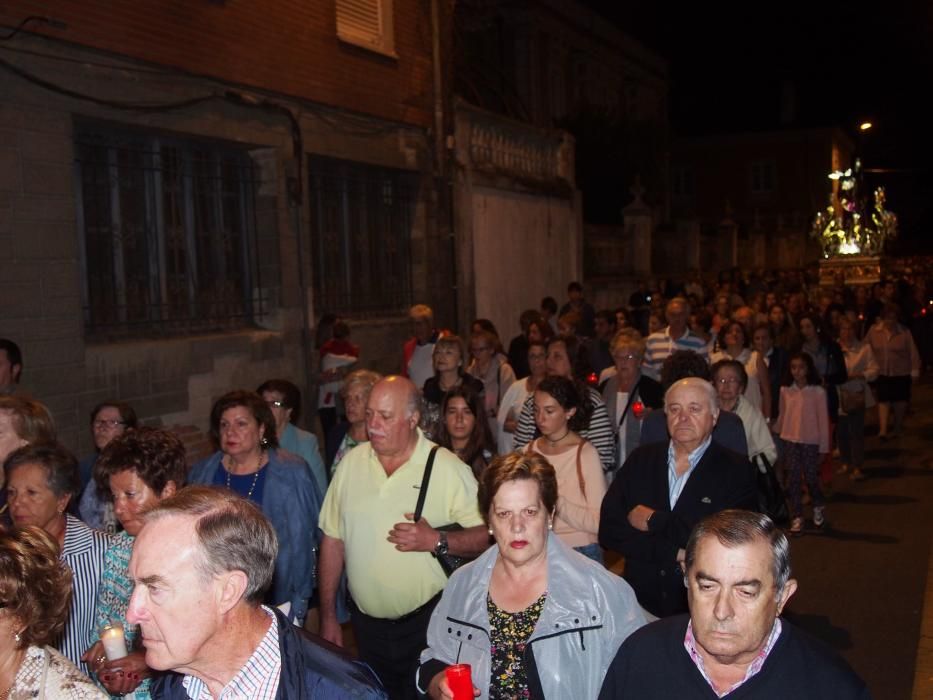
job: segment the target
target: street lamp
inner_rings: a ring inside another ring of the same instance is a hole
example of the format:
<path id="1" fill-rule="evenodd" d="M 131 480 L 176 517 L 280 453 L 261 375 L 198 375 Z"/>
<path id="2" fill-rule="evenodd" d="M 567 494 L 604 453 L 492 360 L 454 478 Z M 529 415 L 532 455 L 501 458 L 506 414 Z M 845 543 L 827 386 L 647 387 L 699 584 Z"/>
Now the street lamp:
<path id="1" fill-rule="evenodd" d="M 866 131 L 872 128 L 873 124 L 869 121 L 866 121 L 861 123 L 858 127 L 860 131 Z"/>

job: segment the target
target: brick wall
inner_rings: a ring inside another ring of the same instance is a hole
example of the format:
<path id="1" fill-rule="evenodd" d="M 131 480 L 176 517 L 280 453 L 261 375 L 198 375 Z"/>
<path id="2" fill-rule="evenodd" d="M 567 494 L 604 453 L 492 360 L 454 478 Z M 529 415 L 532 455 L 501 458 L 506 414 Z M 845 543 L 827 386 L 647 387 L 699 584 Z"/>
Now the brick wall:
<path id="1" fill-rule="evenodd" d="M 246 2 L 220 2 L 205 0 L 136 0 L 127 3 L 110 0 L 12 0 L 0 4 L 0 25 L 14 26 L 29 15 L 46 16 L 67 24 L 66 30 L 31 24 L 29 29 L 48 37 L 200 75 L 306 99 L 396 121 L 424 126 L 430 124 L 432 103 L 432 70 L 430 5 L 422 0 L 394 0 L 395 59 L 340 42 L 337 38 L 335 0 L 269 0 Z"/>

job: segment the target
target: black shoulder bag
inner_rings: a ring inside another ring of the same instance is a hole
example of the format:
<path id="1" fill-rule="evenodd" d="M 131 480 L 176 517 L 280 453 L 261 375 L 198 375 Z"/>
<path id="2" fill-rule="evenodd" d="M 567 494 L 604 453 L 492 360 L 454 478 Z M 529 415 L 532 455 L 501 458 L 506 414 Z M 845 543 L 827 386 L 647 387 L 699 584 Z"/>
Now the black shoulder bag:
<path id="1" fill-rule="evenodd" d="M 425 469 L 414 514 L 414 523 L 420 520 L 437 450 L 439 446 L 435 445 L 431 450 Z M 444 572 L 448 577 L 458 568 L 469 561 L 469 558 L 453 555 L 446 551 L 445 546 L 441 552 L 432 552 L 432 556 L 436 558 Z M 443 526 L 432 525 L 437 531 L 444 532 L 458 531 L 464 529 L 459 524 L 453 523 Z"/>

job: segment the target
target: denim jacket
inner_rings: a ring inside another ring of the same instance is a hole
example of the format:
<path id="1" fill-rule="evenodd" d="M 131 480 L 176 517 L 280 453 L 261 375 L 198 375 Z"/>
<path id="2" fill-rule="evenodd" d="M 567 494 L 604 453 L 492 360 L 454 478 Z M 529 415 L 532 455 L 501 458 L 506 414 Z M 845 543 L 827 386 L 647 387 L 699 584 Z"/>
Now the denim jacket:
<path id="1" fill-rule="evenodd" d="M 275 605 L 291 602 L 289 618 L 303 621 L 308 607 L 308 603 L 316 584 L 316 555 L 320 540 L 320 534 L 317 526 L 323 495 L 306 462 L 296 456 L 271 449 L 268 453 L 267 473 L 263 491 L 262 511 L 271 522 L 278 538 L 279 549 L 275 564 L 275 571 L 269 599 Z M 193 467 L 188 479 L 189 484 L 213 484 L 216 471 L 221 468 L 222 452 L 218 452 Z"/>

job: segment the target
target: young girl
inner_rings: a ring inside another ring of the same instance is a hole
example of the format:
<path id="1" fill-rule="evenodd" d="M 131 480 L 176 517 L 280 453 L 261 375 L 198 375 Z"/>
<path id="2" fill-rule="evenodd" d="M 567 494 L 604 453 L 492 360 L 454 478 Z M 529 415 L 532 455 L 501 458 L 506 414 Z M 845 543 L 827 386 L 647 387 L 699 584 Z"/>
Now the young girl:
<path id="1" fill-rule="evenodd" d="M 785 377 L 780 393 L 779 414 L 774 430 L 784 440 L 786 465 L 789 473 L 788 488 L 793 517 L 790 532 L 798 536 L 803 531 L 802 504 L 802 478 L 806 479 L 813 505 L 813 522 L 816 527 L 822 527 L 825 521 L 824 499 L 820 485 L 819 472 L 820 461 L 830 450 L 830 433 L 826 394 L 812 359 L 808 353 L 796 352 L 789 357 L 789 376 Z"/>
<path id="2" fill-rule="evenodd" d="M 479 479 L 483 471 L 495 455 L 495 443 L 486 421 L 482 420 L 484 409 L 483 394 L 470 384 L 461 384 L 446 392 L 442 401 L 441 412 L 441 419 L 438 429 L 437 442 L 455 453 L 461 461 L 471 467 L 475 477 Z"/>

